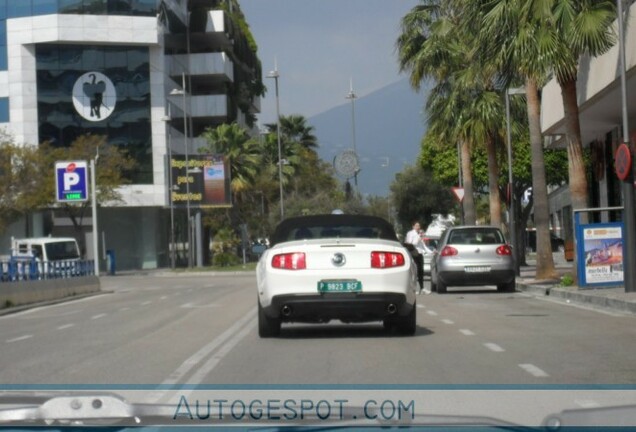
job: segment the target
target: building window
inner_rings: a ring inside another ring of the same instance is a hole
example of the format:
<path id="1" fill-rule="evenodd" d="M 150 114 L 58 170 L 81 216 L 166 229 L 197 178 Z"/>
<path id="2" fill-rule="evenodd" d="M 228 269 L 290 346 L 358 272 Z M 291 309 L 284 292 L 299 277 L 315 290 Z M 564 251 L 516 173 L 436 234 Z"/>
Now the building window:
<path id="1" fill-rule="evenodd" d="M 52 14 L 57 12 L 58 8 L 58 0 L 32 0 L 33 15 L 39 15 Z"/>
<path id="2" fill-rule="evenodd" d="M 123 46 L 94 46 L 51 44 L 38 44 L 36 49 L 39 138 L 40 142 L 47 141 L 56 146 L 68 146 L 78 137 L 87 133 L 106 136 L 109 144 L 126 150 L 136 160 L 136 167 L 126 176 L 135 184 L 153 184 L 151 125 L 150 118 L 150 78 L 149 51 L 147 47 Z M 80 98 L 94 98 L 87 93 L 97 82 L 84 86 L 76 84 L 83 75 L 93 72 L 96 76 L 102 74 L 112 82 L 116 96 L 113 110 L 106 118 L 88 119 L 78 113 L 75 103 L 79 94 Z"/>
<path id="3" fill-rule="evenodd" d="M 24 17 L 31 16 L 32 14 L 31 1 L 12 1 L 8 2 L 7 7 L 7 14 L 9 18 L 20 17 Z"/>
<path id="4" fill-rule="evenodd" d="M 7 123 L 10 121 L 9 114 L 9 99 L 7 98 L 0 98 L 0 123 Z"/>

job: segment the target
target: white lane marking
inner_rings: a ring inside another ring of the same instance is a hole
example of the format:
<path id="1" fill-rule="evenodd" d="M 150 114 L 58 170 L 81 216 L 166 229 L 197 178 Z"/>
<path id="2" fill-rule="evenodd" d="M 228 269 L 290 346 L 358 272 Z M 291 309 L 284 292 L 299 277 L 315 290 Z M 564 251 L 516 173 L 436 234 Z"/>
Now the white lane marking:
<path id="1" fill-rule="evenodd" d="M 150 304 L 154 302 L 152 301 L 146 301 L 142 303 L 141 302 L 141 306 L 145 306 Z"/>
<path id="2" fill-rule="evenodd" d="M 442 322 L 449 325 L 455 324 L 453 323 L 455 322 L 449 319 L 443 319 Z"/>
<path id="3" fill-rule="evenodd" d="M 437 312 L 431 310 L 427 310 L 427 314 L 428 314 L 432 316 L 436 316 L 438 315 Z"/>
<path id="4" fill-rule="evenodd" d="M 75 324 L 70 323 L 68 324 L 62 325 L 58 327 L 57 326 L 57 330 L 62 330 L 70 328 L 74 326 Z"/>
<path id="5" fill-rule="evenodd" d="M 177 386 L 191 370 L 198 366 L 206 357 L 216 350 L 222 350 L 225 344 L 229 344 L 232 346 L 244 337 L 243 332 L 239 333 L 242 336 L 238 338 L 237 334 L 246 324 L 251 329 L 258 310 L 254 308 L 237 321 L 230 327 L 202 348 L 187 359 L 166 379 L 161 384 L 162 387 L 169 386 L 175 386 L 174 390 L 178 390 Z M 149 401 L 155 403 L 164 400 L 170 400 L 172 394 L 168 391 L 157 391 L 148 394 Z"/>
<path id="6" fill-rule="evenodd" d="M 108 315 L 105 313 L 101 313 L 103 314 L 98 314 L 91 317 L 92 320 L 96 320 L 104 317 Z"/>
<path id="7" fill-rule="evenodd" d="M 18 337 L 7 340 L 6 339 L 6 343 L 10 343 L 25 340 L 33 337 L 33 335 L 24 335 L 19 337 Z"/>
<path id="8" fill-rule="evenodd" d="M 209 304 L 205 305 L 201 305 L 192 303 L 191 301 L 180 306 L 182 308 L 212 308 L 219 307 L 219 305 L 214 303 Z"/>
<path id="9" fill-rule="evenodd" d="M 419 304 L 418 303 L 416 307 L 420 309 L 423 309 L 424 307 L 424 305 Z"/>
<path id="10" fill-rule="evenodd" d="M 255 325 L 255 323 L 250 323 L 227 343 L 222 346 L 215 354 L 188 379 L 188 384 L 200 384 L 203 380 L 234 347 L 246 336 L 251 332 Z"/>
<path id="11" fill-rule="evenodd" d="M 132 309 L 129 307 L 124 307 L 118 310 L 122 312 L 127 311 Z"/>
<path id="12" fill-rule="evenodd" d="M 466 336 L 474 336 L 475 334 L 475 333 L 468 329 L 460 329 L 459 331 Z"/>
<path id="13" fill-rule="evenodd" d="M 165 300 L 169 297 L 165 296 L 162 296 L 161 295 L 160 300 Z"/>
<path id="14" fill-rule="evenodd" d="M 550 376 L 547 373 L 536 366 L 531 364 L 519 364 L 519 368 L 520 367 L 527 372 L 536 377 L 546 377 Z"/>
<path id="15" fill-rule="evenodd" d="M 504 352 L 505 350 L 501 347 L 498 345 L 494 343 L 484 343 L 484 347 L 485 346 L 489 349 L 494 352 Z"/>

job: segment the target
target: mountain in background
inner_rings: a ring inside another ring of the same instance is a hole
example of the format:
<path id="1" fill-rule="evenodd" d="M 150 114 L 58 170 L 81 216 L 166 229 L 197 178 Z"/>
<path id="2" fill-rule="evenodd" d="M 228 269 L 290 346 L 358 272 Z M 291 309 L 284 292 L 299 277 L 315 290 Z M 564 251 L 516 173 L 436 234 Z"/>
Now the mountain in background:
<path id="1" fill-rule="evenodd" d="M 387 196 L 395 174 L 402 171 L 405 165 L 413 165 L 419 153 L 421 140 L 426 130 L 425 118 L 423 113 L 428 89 L 423 87 L 419 94 L 411 88 L 408 80 L 404 79 L 374 92 L 366 96 L 355 99 L 354 108 L 356 147 L 359 158 L 361 170 L 358 175 L 358 189 L 362 195 Z M 319 144 L 318 153 L 321 158 L 331 164 L 338 153 L 353 148 L 352 117 L 351 101 L 345 101 L 343 104 L 308 119 L 308 124 L 314 127 Z M 350 185 L 355 186 L 353 177 Z"/>

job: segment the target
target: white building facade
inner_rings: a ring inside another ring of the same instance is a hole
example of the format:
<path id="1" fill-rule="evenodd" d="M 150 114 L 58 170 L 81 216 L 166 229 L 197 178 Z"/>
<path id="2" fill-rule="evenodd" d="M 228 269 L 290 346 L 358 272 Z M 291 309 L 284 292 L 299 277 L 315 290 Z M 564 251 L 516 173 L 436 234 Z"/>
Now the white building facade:
<path id="1" fill-rule="evenodd" d="M 203 143 L 198 136 L 207 128 L 228 122 L 236 122 L 249 129 L 259 104 L 257 86 L 261 81 L 260 62 L 232 17 L 238 12 L 236 0 L 0 0 L 0 124 L 19 144 L 36 146 L 46 141 L 59 146 L 67 146 L 84 134 L 105 135 L 108 143 L 126 149 L 136 162 L 135 170 L 127 175 L 132 184 L 120 187 L 123 203 L 100 205 L 98 212 L 100 250 L 114 250 L 118 269 L 147 269 L 168 266 L 171 225 L 167 155 L 194 154 Z M 2 250 L 8 249 L 10 237 L 54 235 L 69 235 L 69 221 L 51 209 L 34 214 L 0 234 Z M 87 258 L 92 259 L 92 221 L 88 218 L 86 225 Z M 175 208 L 177 241 L 181 239 L 183 208 Z"/>

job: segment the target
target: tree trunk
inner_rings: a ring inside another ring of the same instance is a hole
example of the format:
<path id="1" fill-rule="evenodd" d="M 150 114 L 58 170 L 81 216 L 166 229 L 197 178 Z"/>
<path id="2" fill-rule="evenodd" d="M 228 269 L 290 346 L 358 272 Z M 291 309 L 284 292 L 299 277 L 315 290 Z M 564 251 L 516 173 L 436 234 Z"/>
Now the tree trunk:
<path id="1" fill-rule="evenodd" d="M 553 279 L 558 278 L 555 268 L 551 247 L 549 225 L 549 208 L 543 149 L 540 121 L 540 103 L 537 82 L 529 77 L 526 81 L 526 91 L 529 127 L 531 147 L 531 158 L 534 212 L 537 242 L 536 279 Z"/>
<path id="2" fill-rule="evenodd" d="M 464 193 L 464 197 L 462 202 L 464 213 L 464 225 L 476 225 L 476 216 L 473 185 L 471 155 L 469 141 L 463 140 L 461 143 L 461 158 L 462 174 Z"/>
<path id="3" fill-rule="evenodd" d="M 569 186 L 572 205 L 573 210 L 588 208 L 588 186 L 581 138 L 578 103 L 577 101 L 576 80 L 574 79 L 560 83 L 561 87 L 564 110 L 569 171 Z M 573 278 L 577 281 L 577 263 L 576 248 L 574 249 L 573 270 Z M 581 213 L 581 223 L 587 223 L 587 214 Z"/>
<path id="4" fill-rule="evenodd" d="M 502 210 L 499 188 L 499 169 L 496 152 L 495 140 L 490 136 L 486 143 L 488 162 L 489 199 L 490 219 L 490 225 L 502 228 L 502 220 L 501 216 Z"/>

